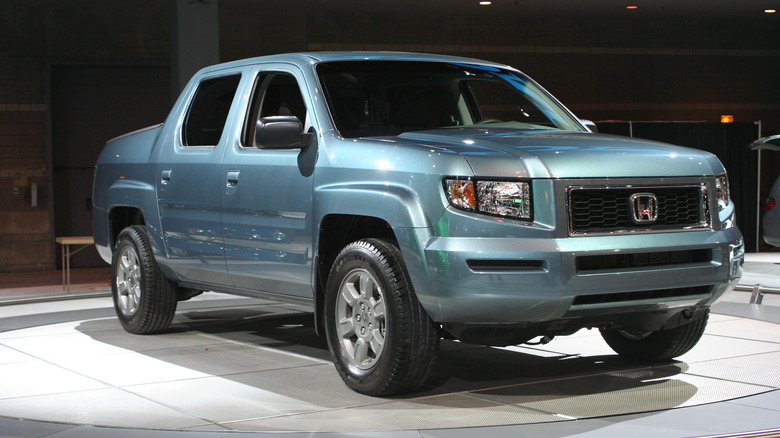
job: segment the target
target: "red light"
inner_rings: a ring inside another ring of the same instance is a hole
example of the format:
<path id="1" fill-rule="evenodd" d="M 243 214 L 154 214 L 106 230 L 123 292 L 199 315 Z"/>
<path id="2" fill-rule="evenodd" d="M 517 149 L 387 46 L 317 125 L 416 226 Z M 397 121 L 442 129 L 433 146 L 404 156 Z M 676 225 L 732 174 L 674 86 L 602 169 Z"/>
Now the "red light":
<path id="1" fill-rule="evenodd" d="M 638 6 L 636 5 L 630 5 L 625 7 L 627 8 L 625 9 L 633 10 L 638 9 Z"/>
<path id="2" fill-rule="evenodd" d="M 768 197 L 766 201 L 765 206 L 767 212 L 771 210 L 775 207 L 776 203 L 776 202 L 775 198 L 771 197 Z"/>

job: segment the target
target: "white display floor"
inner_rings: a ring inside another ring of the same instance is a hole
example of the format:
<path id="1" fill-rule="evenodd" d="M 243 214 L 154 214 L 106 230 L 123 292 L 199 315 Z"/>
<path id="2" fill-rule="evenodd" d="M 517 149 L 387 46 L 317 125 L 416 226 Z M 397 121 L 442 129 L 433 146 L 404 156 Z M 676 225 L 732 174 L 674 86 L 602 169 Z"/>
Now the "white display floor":
<path id="1" fill-rule="evenodd" d="M 412 436 L 480 436 L 476 428 L 492 426 L 492 432 L 527 426 L 566 430 L 576 425 L 609 437 L 609 425 L 640 420 L 652 425 L 682 432 L 679 436 L 700 436 L 708 433 L 706 417 L 712 417 L 712 435 L 780 427 L 780 372 L 780 329 L 772 317 L 755 319 L 750 315 L 774 307 L 729 303 L 716 307 L 702 341 L 693 350 L 675 362 L 646 367 L 619 359 L 594 330 L 556 339 L 550 344 L 533 347 L 490 348 L 443 341 L 440 357 L 428 386 L 419 393 L 393 398 L 373 398 L 354 393 L 343 384 L 330 361 L 325 339 L 314 335 L 311 316 L 293 306 L 208 293 L 181 305 L 170 332 L 153 336 L 136 336 L 125 333 L 113 315 L 110 297 L 0 307 L 0 418 L 0 430 L 24 426 L 54 427 L 59 436 L 68 431 L 84 437 L 84 426 L 151 429 L 159 431 L 252 432 L 324 432 L 378 434 L 413 432 Z M 700 409 L 733 409 L 751 423 L 724 429 L 725 419 Z M 675 411 L 687 414 L 681 424 L 666 424 L 661 418 Z M 47 436 L 42 433 L 6 436 Z"/>

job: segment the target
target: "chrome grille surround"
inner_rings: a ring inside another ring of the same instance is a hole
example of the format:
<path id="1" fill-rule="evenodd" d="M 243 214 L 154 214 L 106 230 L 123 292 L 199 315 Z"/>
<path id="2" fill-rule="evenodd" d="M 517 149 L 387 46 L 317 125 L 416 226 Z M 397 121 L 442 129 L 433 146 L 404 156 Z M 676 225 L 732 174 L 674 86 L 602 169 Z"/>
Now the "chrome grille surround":
<path id="1" fill-rule="evenodd" d="M 566 187 L 566 200 L 568 219 L 568 236 L 580 236 L 605 235 L 621 233 L 643 233 L 689 231 L 698 231 L 712 228 L 707 183 L 657 185 L 571 185 Z M 633 195 L 653 193 L 658 199 L 658 217 L 653 223 L 637 223 L 632 220 L 632 209 L 631 200 Z"/>

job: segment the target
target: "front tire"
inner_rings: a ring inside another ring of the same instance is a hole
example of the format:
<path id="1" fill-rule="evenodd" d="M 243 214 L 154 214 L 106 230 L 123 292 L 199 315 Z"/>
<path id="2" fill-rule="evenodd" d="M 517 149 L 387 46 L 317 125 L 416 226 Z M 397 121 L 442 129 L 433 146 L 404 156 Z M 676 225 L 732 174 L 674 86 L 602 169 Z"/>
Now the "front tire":
<path id="1" fill-rule="evenodd" d="M 646 362 L 654 362 L 667 361 L 686 353 L 696 345 L 705 331 L 709 314 L 709 309 L 703 316 L 695 320 L 675 328 L 650 332 L 635 332 L 616 329 L 601 330 L 602 337 L 613 350 L 621 356 L 628 359 Z"/>
<path id="2" fill-rule="evenodd" d="M 378 239 L 367 239 L 348 244 L 337 257 L 331 270 L 326 289 L 325 318 L 327 338 L 337 371 L 348 386 L 357 392 L 374 396 L 384 396 L 409 392 L 420 386 L 429 375 L 435 362 L 439 343 L 439 332 L 416 298 L 399 250 L 392 242 Z"/>
<path id="3" fill-rule="evenodd" d="M 112 293 L 115 311 L 122 326 L 127 332 L 135 334 L 152 334 L 162 332 L 169 327 L 177 308 L 177 287 L 162 274 L 154 258 L 145 227 L 136 225 L 125 228 L 118 237 L 113 256 L 111 268 L 112 286 Z"/>

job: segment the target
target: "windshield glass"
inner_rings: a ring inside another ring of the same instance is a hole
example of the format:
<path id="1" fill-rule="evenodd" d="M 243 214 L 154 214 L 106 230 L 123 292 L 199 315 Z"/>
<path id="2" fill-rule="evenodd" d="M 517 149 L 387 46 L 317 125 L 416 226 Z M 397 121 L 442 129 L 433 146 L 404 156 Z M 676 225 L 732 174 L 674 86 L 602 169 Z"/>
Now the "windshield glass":
<path id="1" fill-rule="evenodd" d="M 489 124 L 491 128 L 502 127 L 521 130 L 550 129 L 582 131 L 580 125 L 546 93 L 527 78 L 515 72 L 492 67 L 436 62 L 398 61 L 339 61 L 319 64 L 317 70 L 336 127 L 342 136 L 347 138 L 397 135 L 405 132 L 443 128 L 456 128 L 482 126 Z"/>

